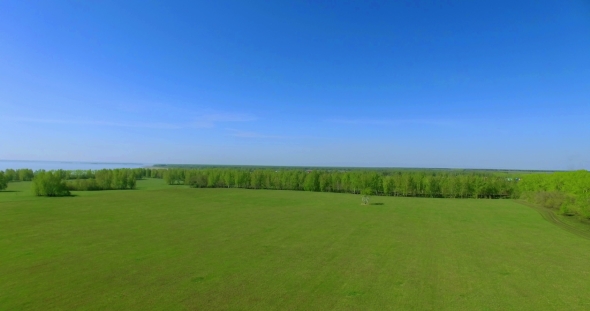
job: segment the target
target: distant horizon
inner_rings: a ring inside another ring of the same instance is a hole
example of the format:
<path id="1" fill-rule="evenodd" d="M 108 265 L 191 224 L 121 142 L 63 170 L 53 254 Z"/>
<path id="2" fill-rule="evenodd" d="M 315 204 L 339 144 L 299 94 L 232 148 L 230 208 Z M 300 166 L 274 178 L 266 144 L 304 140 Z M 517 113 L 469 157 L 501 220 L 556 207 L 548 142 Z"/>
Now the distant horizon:
<path id="1" fill-rule="evenodd" d="M 253 164 L 223 164 L 189 163 L 163 163 L 141 162 L 113 162 L 91 161 L 75 161 L 53 160 L 20 160 L 0 159 L 0 162 L 17 162 L 40 163 L 68 163 L 91 164 L 106 164 L 115 165 L 119 164 L 140 165 L 146 168 L 162 166 L 181 167 L 185 166 L 188 167 L 192 166 L 196 167 L 201 166 L 226 167 L 274 167 L 278 168 L 282 167 L 293 168 L 349 168 L 360 169 L 364 168 L 371 169 L 415 169 L 438 170 L 486 170 L 509 171 L 527 171 L 550 172 L 585 170 L 587 169 L 538 169 L 516 168 L 497 168 L 475 167 L 427 167 L 405 166 L 347 166 L 325 165 L 275 165 Z"/>
<path id="2" fill-rule="evenodd" d="M 149 163 L 137 162 L 122 162 L 100 161 L 88 161 L 66 160 L 26 160 L 4 159 L 0 159 L 0 161 L 5 162 L 45 162 L 66 163 L 85 163 L 106 164 L 147 164 Z"/>

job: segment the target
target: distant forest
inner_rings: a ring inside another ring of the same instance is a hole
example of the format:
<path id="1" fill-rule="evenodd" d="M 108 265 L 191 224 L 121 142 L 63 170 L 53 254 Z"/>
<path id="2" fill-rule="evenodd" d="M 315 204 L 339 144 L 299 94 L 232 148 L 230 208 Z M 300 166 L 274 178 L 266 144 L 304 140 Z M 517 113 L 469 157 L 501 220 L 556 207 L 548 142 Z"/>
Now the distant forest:
<path id="1" fill-rule="evenodd" d="M 400 169 L 322 168 L 216 167 L 189 168 L 185 167 L 154 167 L 150 168 L 87 170 L 64 171 L 58 170 L 49 172 L 26 169 L 0 171 L 0 190 L 5 189 L 8 182 L 23 181 L 33 181 L 33 190 L 36 195 L 45 196 L 57 196 L 68 195 L 70 191 L 87 191 L 135 189 L 137 179 L 148 178 L 159 178 L 171 185 L 185 185 L 197 188 L 237 188 L 349 193 L 354 194 L 408 197 L 498 199 L 506 198 L 523 199 L 555 210 L 564 215 L 575 215 L 590 219 L 590 172 L 584 170 L 578 171 L 541 172 L 529 171 L 433 169 Z"/>

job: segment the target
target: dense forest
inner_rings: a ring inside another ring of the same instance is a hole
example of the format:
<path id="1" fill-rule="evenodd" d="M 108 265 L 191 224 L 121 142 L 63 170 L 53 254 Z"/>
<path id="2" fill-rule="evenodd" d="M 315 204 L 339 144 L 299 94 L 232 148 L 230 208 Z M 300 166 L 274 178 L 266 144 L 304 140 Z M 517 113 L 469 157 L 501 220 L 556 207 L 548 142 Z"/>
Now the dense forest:
<path id="1" fill-rule="evenodd" d="M 508 198 L 523 199 L 555 210 L 564 215 L 576 215 L 590 219 L 590 171 L 550 172 L 538 173 L 530 172 L 483 171 L 396 169 L 323 169 L 319 170 L 288 168 L 165 168 L 108 169 L 98 170 L 80 170 L 70 171 L 60 170 L 48 172 L 42 170 L 34 172 L 29 169 L 25 169 L 0 171 L 0 190 L 5 189 L 8 182 L 21 181 L 33 181 L 33 190 L 36 195 L 45 196 L 54 196 L 67 195 L 72 191 L 87 191 L 135 189 L 137 179 L 148 178 L 160 178 L 170 185 L 185 185 L 198 188 L 236 188 L 333 192 L 372 195 L 443 198 Z"/>

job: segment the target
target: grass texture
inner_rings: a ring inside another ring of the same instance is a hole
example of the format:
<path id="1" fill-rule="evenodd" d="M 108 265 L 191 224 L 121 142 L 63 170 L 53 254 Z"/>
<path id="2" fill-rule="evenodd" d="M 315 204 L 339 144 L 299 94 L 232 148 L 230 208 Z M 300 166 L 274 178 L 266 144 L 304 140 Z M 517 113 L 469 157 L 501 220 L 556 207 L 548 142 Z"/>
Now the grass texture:
<path id="1" fill-rule="evenodd" d="M 571 233 L 547 221 L 535 210 L 510 200 L 441 199 L 374 197 L 370 206 L 361 206 L 361 196 L 345 194 L 235 189 L 193 189 L 182 186 L 167 186 L 159 179 L 138 182 L 138 190 L 85 192 L 62 198 L 40 198 L 32 196 L 29 183 L 11 183 L 7 192 L 0 192 L 0 310 L 590 310 L 590 240 Z"/>

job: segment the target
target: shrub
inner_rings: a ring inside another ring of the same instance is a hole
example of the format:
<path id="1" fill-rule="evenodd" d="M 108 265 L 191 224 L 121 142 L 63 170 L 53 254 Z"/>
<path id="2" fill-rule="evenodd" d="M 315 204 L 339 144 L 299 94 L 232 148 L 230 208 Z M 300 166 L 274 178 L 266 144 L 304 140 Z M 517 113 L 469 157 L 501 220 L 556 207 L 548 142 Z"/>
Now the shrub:
<path id="1" fill-rule="evenodd" d="M 542 206 L 553 209 L 559 209 L 566 201 L 568 197 L 567 195 L 561 192 L 557 191 L 551 191 L 545 192 L 538 192 L 533 195 L 534 202 Z"/>
<path id="2" fill-rule="evenodd" d="M 59 172 L 52 172 L 40 171 L 34 176 L 32 184 L 33 192 L 38 196 L 66 196 L 71 195 L 62 176 Z"/>

